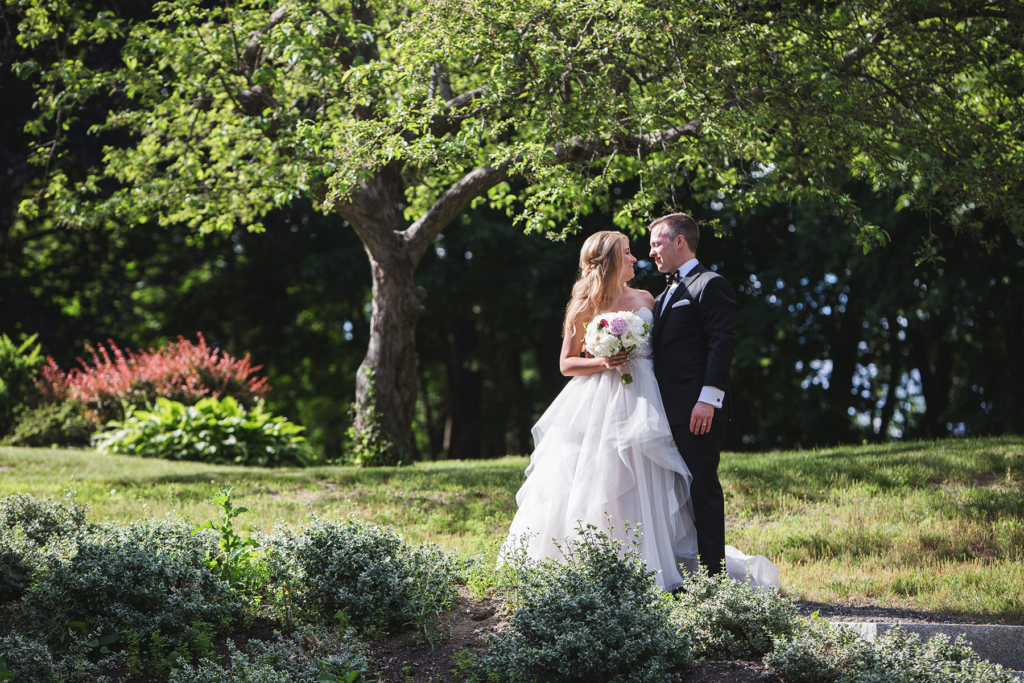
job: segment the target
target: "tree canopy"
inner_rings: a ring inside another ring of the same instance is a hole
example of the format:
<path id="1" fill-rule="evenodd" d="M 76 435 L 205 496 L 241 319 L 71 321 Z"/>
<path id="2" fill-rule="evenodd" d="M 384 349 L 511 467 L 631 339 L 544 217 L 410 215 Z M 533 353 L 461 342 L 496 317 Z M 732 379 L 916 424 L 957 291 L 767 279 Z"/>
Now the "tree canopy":
<path id="1" fill-rule="evenodd" d="M 431 0 L 422 3 L 228 2 L 221 7 L 195 0 L 155 2 L 155 18 L 137 23 L 67 0 L 19 0 L 26 12 L 19 39 L 26 46 L 52 40 L 60 59 L 50 64 L 26 62 L 22 73 L 40 68 L 38 135 L 57 139 L 87 98 L 98 94 L 114 96 L 110 117 L 98 130 L 124 128 L 136 136 L 131 145 L 108 149 L 102 167 L 77 182 L 54 169 L 44 196 L 58 216 L 74 223 L 112 216 L 129 221 L 183 222 L 203 230 L 226 229 L 237 221 L 256 226 L 266 211 L 308 193 L 327 210 L 343 208 L 371 174 L 390 165 L 402 174 L 404 212 L 411 240 L 463 204 L 453 194 L 491 190 L 492 201 L 508 201 L 508 173 L 531 180 L 510 204 L 531 230 L 570 229 L 579 214 L 613 205 L 624 228 L 642 224 L 651 208 L 671 201 L 678 185 L 691 182 L 741 203 L 780 197 L 825 196 L 858 217 L 835 176 L 844 170 L 886 189 L 902 188 L 907 203 L 950 206 L 954 220 L 981 208 L 1021 229 L 1022 106 L 1024 6 L 1017 2 L 754 3 L 609 1 Z M 121 68 L 91 70 L 81 50 L 124 36 Z M 633 176 L 643 181 L 640 191 L 618 202 L 608 191 L 613 184 Z M 50 163 L 60 146 L 40 145 L 39 152 Z M 117 192 L 101 191 L 104 176 L 120 181 Z M 105 201 L 82 206 L 93 191 Z"/>
<path id="2" fill-rule="evenodd" d="M 132 18 L 111 1 L 15 0 L 23 13 L 17 39 L 37 56 L 20 63 L 20 73 L 37 84 L 36 159 L 47 171 L 39 191 L 21 204 L 26 217 L 44 212 L 71 226 L 98 222 L 184 224 L 201 231 L 228 230 L 238 223 L 258 230 L 266 213 L 305 197 L 356 230 L 371 260 L 375 304 L 366 366 L 379 374 L 387 425 L 406 449 L 415 398 L 415 322 L 423 310 L 412 272 L 438 233 L 475 200 L 515 214 L 525 229 L 562 236 L 590 211 L 610 212 L 620 227 L 640 230 L 653 212 L 679 206 L 682 193 L 744 211 L 760 203 L 825 201 L 854 229 L 864 247 L 886 239 L 887 233 L 863 216 L 844 187 L 851 175 L 956 228 L 974 228 L 982 215 L 1024 231 L 1022 34 L 1024 7 L 1020 2 L 748 2 L 604 0 L 434 0 L 395 2 L 166 0 L 152 4 L 152 15 Z M 70 165 L 61 141 L 83 108 L 99 98 L 108 103 L 108 115 L 92 129 L 109 141 L 101 161 L 83 172 Z M 121 57 L 112 69 L 89 56 L 107 48 Z M 636 184 L 628 195 L 614 191 L 628 180 Z"/>

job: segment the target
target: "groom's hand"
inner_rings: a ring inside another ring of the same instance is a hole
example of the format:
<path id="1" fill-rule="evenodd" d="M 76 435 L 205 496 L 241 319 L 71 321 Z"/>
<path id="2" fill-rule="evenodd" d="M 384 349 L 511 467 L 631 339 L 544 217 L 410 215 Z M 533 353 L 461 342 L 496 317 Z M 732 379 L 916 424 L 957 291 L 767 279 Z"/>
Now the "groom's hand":
<path id="1" fill-rule="evenodd" d="M 691 416 L 690 428 L 692 433 L 696 435 L 706 434 L 710 431 L 715 409 L 712 405 L 702 402 L 697 402 L 694 407 Z"/>

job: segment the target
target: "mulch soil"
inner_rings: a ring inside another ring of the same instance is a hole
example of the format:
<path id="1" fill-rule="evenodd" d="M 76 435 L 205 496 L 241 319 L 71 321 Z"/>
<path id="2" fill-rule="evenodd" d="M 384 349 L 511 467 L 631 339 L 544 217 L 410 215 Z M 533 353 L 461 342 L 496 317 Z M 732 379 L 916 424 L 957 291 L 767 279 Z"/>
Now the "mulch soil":
<path id="1" fill-rule="evenodd" d="M 433 647 L 411 634 L 397 634 L 371 643 L 369 653 L 378 666 L 376 673 L 381 683 L 463 683 L 464 678 L 455 674 L 458 653 L 464 650 L 477 656 L 485 654 L 487 650 L 486 637 L 487 633 L 499 633 L 511 628 L 502 616 L 500 599 L 474 600 L 465 588 L 461 588 L 459 602 L 455 609 L 444 616 L 439 639 Z M 779 679 L 769 674 L 767 668 L 758 662 L 746 661 L 706 662 L 687 672 L 679 683 L 780 683 Z"/>
<path id="2" fill-rule="evenodd" d="M 510 627 L 501 614 L 501 602 L 498 598 L 473 599 L 465 587 L 460 587 L 460 596 L 454 609 L 443 615 L 437 639 L 433 646 L 413 634 L 395 634 L 371 643 L 368 653 L 379 667 L 377 674 L 382 683 L 462 683 L 453 672 L 457 664 L 456 656 L 464 650 L 478 657 L 487 651 L 486 637 L 488 633 L 500 633 Z"/>

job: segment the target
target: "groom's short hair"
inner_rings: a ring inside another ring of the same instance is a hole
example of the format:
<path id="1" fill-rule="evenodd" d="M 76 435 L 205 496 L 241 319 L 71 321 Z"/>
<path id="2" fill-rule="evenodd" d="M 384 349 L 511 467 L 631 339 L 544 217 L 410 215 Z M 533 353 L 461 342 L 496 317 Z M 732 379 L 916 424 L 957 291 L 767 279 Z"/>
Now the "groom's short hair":
<path id="1" fill-rule="evenodd" d="M 700 235 L 699 229 L 693 218 L 684 213 L 673 213 L 657 219 L 648 227 L 651 232 L 657 227 L 663 227 L 673 240 L 681 234 L 691 252 L 696 253 L 698 247 Z"/>

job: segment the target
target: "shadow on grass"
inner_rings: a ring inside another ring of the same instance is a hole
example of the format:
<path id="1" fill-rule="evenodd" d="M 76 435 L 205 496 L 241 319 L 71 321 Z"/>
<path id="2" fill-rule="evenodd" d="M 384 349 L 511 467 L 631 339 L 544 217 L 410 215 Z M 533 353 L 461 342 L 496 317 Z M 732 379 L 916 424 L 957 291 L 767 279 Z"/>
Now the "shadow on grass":
<path id="1" fill-rule="evenodd" d="M 846 447 L 825 450 L 782 452 L 753 456 L 733 455 L 722 470 L 722 477 L 743 493 L 755 491 L 792 496 L 799 499 L 817 500 L 829 497 L 837 490 L 860 486 L 879 493 L 919 488 L 948 481 L 971 482 L 986 476 L 1005 473 L 1008 468 L 1021 472 L 1024 460 L 1014 456 L 1014 441 L 1006 439 L 987 440 L 924 442 L 904 444 Z"/>

